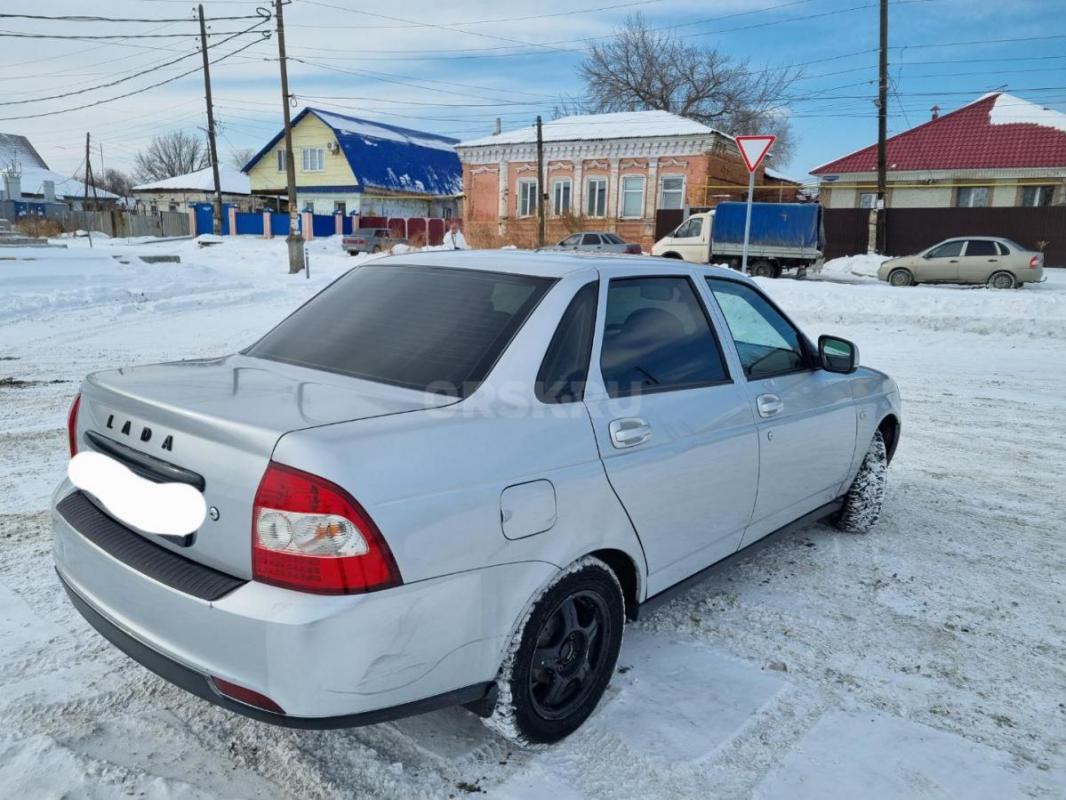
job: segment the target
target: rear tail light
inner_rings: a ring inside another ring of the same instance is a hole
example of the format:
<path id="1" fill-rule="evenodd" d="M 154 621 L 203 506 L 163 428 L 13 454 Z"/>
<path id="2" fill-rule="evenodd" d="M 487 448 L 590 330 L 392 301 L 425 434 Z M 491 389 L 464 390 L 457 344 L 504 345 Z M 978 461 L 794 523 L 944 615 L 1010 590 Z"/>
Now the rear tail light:
<path id="1" fill-rule="evenodd" d="M 628 254 L 641 254 L 642 252 L 641 248 L 639 244 L 627 244 L 625 252 Z"/>
<path id="2" fill-rule="evenodd" d="M 77 454 L 77 423 L 81 397 L 80 393 L 75 395 L 68 413 L 67 427 L 69 451 L 72 458 Z"/>
<path id="3" fill-rule="evenodd" d="M 358 502 L 339 486 L 317 476 L 271 461 L 257 490 L 253 508 L 252 532 L 253 546 L 253 577 L 259 581 L 301 591 L 324 594 L 348 594 L 374 591 L 401 584 L 402 580 L 390 550 L 377 526 Z"/>
<path id="4" fill-rule="evenodd" d="M 1035 254 L 1030 260 L 1029 264 L 1029 268 L 1034 269 L 1038 268 L 1041 263 L 1041 256 Z"/>
<path id="5" fill-rule="evenodd" d="M 285 714 L 284 710 L 275 702 L 265 695 L 213 676 L 211 681 L 218 692 L 227 698 L 267 711 L 279 714 Z"/>

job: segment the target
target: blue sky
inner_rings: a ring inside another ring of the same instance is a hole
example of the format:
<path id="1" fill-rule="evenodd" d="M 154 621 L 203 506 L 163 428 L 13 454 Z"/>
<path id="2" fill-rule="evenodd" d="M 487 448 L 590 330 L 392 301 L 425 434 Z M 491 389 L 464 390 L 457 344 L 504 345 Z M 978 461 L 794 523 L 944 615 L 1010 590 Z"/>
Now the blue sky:
<path id="1" fill-rule="evenodd" d="M 797 65 L 804 72 L 786 102 L 797 140 L 793 159 L 780 169 L 802 179 L 812 167 L 876 140 L 877 0 L 653 0 L 639 4 L 622 0 L 544 0 L 538 3 L 424 2 L 371 6 L 351 0 L 295 0 L 285 8 L 292 89 L 299 106 L 311 105 L 464 138 L 486 134 L 498 115 L 507 129 L 530 124 L 538 112 L 549 119 L 561 101 L 582 93 L 576 70 L 588 40 L 608 36 L 631 13 L 639 9 L 652 27 L 670 29 L 693 43 L 718 49 L 755 66 Z M 93 41 L 5 38 L 0 59 L 0 131 L 28 135 L 54 169 L 73 172 L 81 164 L 86 129 L 103 148 L 104 166 L 127 166 L 154 133 L 204 127 L 202 81 L 197 73 L 125 99 L 67 113 L 65 109 L 106 99 L 177 75 L 198 66 L 188 0 L 113 0 L 96 11 L 109 16 L 176 20 L 157 23 L 89 23 L 4 19 L 0 31 L 53 34 L 129 34 L 130 38 Z M 946 112 L 998 87 L 1066 112 L 1066 27 L 1061 3 L 1041 0 L 891 0 L 890 9 L 891 133 L 927 120 L 934 103 Z M 212 68 L 222 153 L 263 144 L 280 126 L 276 41 L 254 43 L 249 33 L 217 47 L 217 55 L 250 45 Z M 87 13 L 84 2 L 7 0 L 4 13 L 58 15 Z M 208 17 L 254 16 L 257 3 L 240 0 L 208 0 Z M 255 24 L 255 18 L 212 21 L 213 42 Z M 143 70 L 147 73 L 109 88 L 93 88 Z M 37 98 L 74 91 L 71 97 L 41 101 Z M 166 67 L 160 65 L 183 55 L 191 57 Z"/>

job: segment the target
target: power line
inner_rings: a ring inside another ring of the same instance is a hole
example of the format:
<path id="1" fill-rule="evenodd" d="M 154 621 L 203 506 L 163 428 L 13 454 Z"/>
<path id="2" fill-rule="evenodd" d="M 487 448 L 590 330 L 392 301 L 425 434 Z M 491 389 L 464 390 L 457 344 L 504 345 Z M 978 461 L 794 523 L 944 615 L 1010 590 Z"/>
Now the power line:
<path id="1" fill-rule="evenodd" d="M 53 21 L 129 23 L 169 23 L 194 22 L 194 18 L 123 18 L 96 16 L 66 15 L 40 15 L 9 13 L 0 13 L 0 18 L 6 18 Z M 213 17 L 211 21 L 228 21 L 248 19 L 253 19 L 264 16 L 260 15 L 250 15 Z"/>
<path id="2" fill-rule="evenodd" d="M 53 40 L 99 40 L 132 39 L 186 38 L 195 37 L 196 33 L 136 34 L 73 35 L 69 34 L 55 34 L 23 33 L 4 31 L 0 31 L 0 38 L 46 39 Z M 209 33 L 210 36 L 218 36 L 229 35 L 239 32 L 227 31 Z"/>
<path id="3" fill-rule="evenodd" d="M 195 68 L 172 77 L 124 94 L 82 105 L 54 111 L 35 114 L 9 117 L 0 117 L 0 121 L 6 121 L 32 119 L 54 116 L 94 107 L 144 93 L 150 90 L 170 83 L 200 71 L 200 68 Z M 264 31 L 264 36 L 260 39 L 254 40 L 241 47 L 210 62 L 214 64 L 227 59 L 269 38 L 269 31 Z"/>
<path id="4" fill-rule="evenodd" d="M 24 105 L 24 104 L 54 100 L 114 86 L 177 63 L 197 55 L 197 52 L 191 52 L 169 61 L 154 65 L 142 70 L 109 82 L 53 95 L 43 97 L 8 101 L 0 101 L 0 106 Z M 264 22 L 262 20 L 244 31 L 235 34 L 209 47 L 216 47 L 222 45 L 238 36 L 253 32 Z"/>

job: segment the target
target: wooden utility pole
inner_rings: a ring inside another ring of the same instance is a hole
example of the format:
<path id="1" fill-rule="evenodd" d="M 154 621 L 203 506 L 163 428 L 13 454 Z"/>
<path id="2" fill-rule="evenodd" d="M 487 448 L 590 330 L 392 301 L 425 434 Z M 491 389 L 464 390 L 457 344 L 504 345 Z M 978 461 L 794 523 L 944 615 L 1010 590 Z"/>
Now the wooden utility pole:
<path id="1" fill-rule="evenodd" d="M 91 178 L 90 151 L 90 144 L 91 134 L 87 131 L 86 136 L 85 163 L 85 167 L 83 175 L 84 179 L 84 188 L 83 207 L 86 217 L 86 229 L 90 248 L 92 248 L 91 226 L 88 215 L 89 209 L 88 197 L 89 195 L 89 182 Z"/>
<path id="2" fill-rule="evenodd" d="M 290 113 L 290 97 L 288 85 L 283 16 L 283 0 L 275 0 L 275 10 L 278 39 L 283 109 L 285 156 L 290 224 L 287 239 L 290 275 L 297 273 L 304 267 L 304 248 L 297 230 L 298 226 L 296 185 Z"/>
<path id="3" fill-rule="evenodd" d="M 886 249 L 886 159 L 887 113 L 888 95 L 888 0 L 880 0 L 879 86 L 878 91 L 878 126 L 876 220 L 875 249 L 877 253 L 884 254 Z"/>
<path id="4" fill-rule="evenodd" d="M 536 144 L 537 162 L 537 210 L 538 222 L 537 247 L 545 247 L 545 203 L 546 193 L 544 183 L 544 168 L 542 122 L 542 118 L 538 115 L 536 119 L 536 132 L 537 140 Z"/>
<path id="5" fill-rule="evenodd" d="M 207 110 L 209 151 L 213 176 L 214 194 L 213 233 L 221 236 L 222 228 L 222 195 L 220 182 L 210 77 L 209 61 L 203 5 L 201 3 L 198 7 L 202 58 Z"/>

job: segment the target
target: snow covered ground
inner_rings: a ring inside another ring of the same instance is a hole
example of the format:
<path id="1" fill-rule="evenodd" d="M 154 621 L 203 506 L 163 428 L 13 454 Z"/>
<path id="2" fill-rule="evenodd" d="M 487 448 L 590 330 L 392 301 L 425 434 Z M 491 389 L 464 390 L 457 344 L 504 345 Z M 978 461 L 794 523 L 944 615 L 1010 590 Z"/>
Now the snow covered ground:
<path id="1" fill-rule="evenodd" d="M 869 278 L 872 262 L 866 256 L 827 265 L 824 280 L 767 280 L 762 285 L 813 335 L 830 331 L 856 340 L 864 361 L 895 376 L 904 398 L 903 438 L 892 467 L 885 516 L 870 536 L 846 536 L 820 524 L 745 558 L 628 630 L 619 672 L 600 710 L 584 728 L 557 748 L 531 752 L 513 750 L 464 711 L 448 710 L 404 721 L 348 731 L 304 732 L 273 728 L 222 712 L 155 678 L 98 637 L 68 604 L 52 573 L 46 501 L 66 462 L 65 413 L 80 376 L 101 367 L 226 353 L 246 344 L 356 260 L 341 255 L 335 240 L 311 244 L 311 280 L 285 275 L 283 241 L 230 240 L 203 250 L 192 241 L 158 244 L 73 240 L 69 250 L 0 251 L 0 786 L 5 797 L 327 797 L 442 798 L 484 793 L 494 798 L 839 797 L 899 798 L 1062 797 L 1066 794 L 1066 566 L 1062 493 L 1066 473 L 1066 274 L 1052 273 L 1047 283 L 1008 293 L 958 287 L 890 288 Z M 180 254 L 183 263 L 143 263 L 139 255 Z"/>

